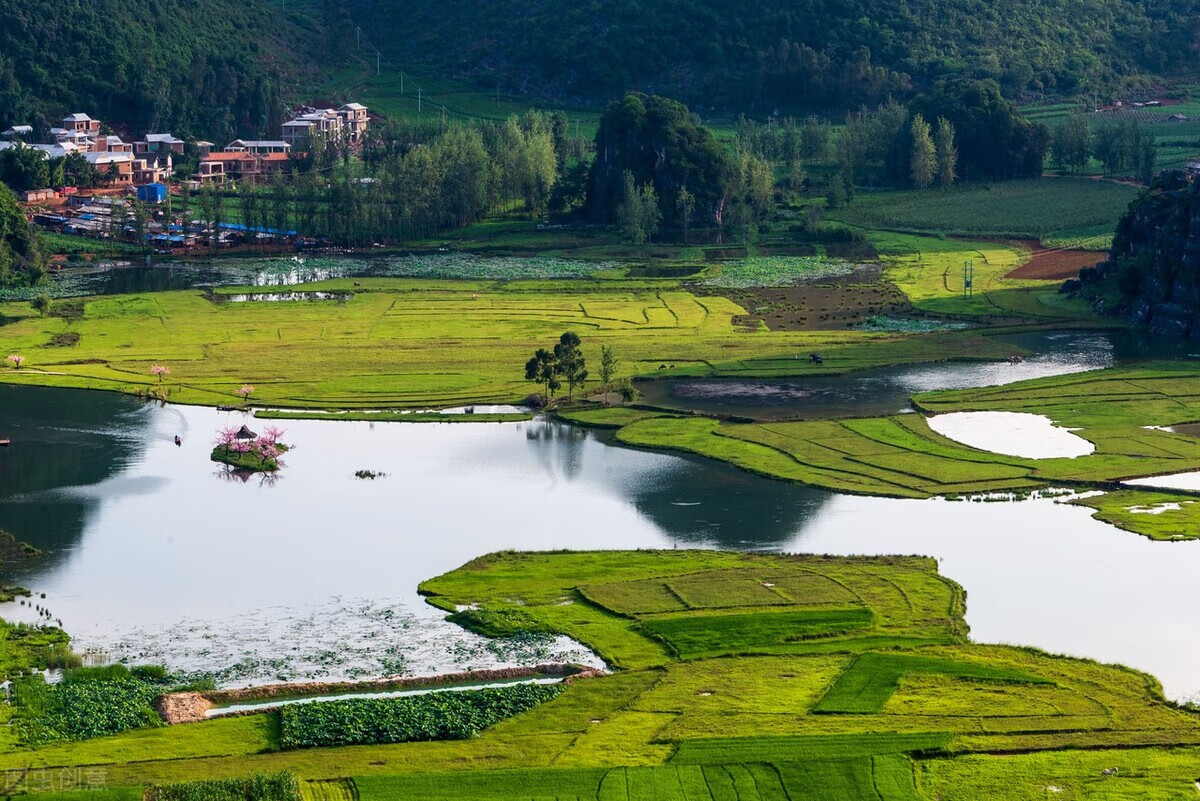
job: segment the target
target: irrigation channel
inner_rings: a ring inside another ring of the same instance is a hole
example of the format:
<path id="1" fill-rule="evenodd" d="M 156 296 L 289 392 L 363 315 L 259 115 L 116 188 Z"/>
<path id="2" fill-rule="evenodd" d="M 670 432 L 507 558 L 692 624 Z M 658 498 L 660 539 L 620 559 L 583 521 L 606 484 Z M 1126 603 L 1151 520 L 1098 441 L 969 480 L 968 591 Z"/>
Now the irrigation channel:
<path id="1" fill-rule="evenodd" d="M 414 675 L 595 658 L 566 638 L 491 643 L 448 623 L 416 594 L 417 583 L 496 549 L 708 547 L 844 554 L 927 554 L 968 591 L 968 621 L 976 641 L 1020 644 L 1132 666 L 1154 673 L 1172 698 L 1200 696 L 1200 638 L 1195 637 L 1194 610 L 1200 606 L 1200 542 L 1157 543 L 1093 520 L 1088 510 L 1046 498 L 989 504 L 844 496 L 756 477 L 711 461 L 616 447 L 598 433 L 548 421 L 496 424 L 359 423 L 309 420 L 286 423 L 286 466 L 275 479 L 233 477 L 208 459 L 214 434 L 226 425 L 256 422 L 237 412 L 146 403 L 115 394 L 0 386 L 0 420 L 14 445 L 0 453 L 0 527 L 46 551 L 42 557 L 5 567 L 4 579 L 30 588 L 82 647 L 114 659 L 164 663 L 178 671 L 212 671 L 224 687 L 283 681 L 362 679 L 400 673 Z M 1121 360 L 1124 344 L 1091 334 L 1059 339 L 1062 370 L 1104 366 Z M 979 366 L 945 364 L 898 370 L 925 375 L 924 385 L 961 386 Z M 7 603 L 0 617 L 35 621 L 31 608 Z M 384 474 L 371 481 L 354 477 L 360 469 Z"/>

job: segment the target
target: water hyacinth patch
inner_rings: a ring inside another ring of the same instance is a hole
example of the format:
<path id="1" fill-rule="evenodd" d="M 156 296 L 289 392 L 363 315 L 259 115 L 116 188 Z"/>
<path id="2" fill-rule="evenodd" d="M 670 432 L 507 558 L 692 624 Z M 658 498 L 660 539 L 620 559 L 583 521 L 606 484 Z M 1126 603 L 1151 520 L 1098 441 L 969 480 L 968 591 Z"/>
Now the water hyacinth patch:
<path id="1" fill-rule="evenodd" d="M 786 287 L 809 281 L 845 276 L 854 271 L 856 265 L 842 260 L 817 257 L 768 256 L 764 257 L 750 257 L 723 263 L 720 274 L 702 282 L 707 286 L 729 289 L 742 289 L 758 287 Z"/>

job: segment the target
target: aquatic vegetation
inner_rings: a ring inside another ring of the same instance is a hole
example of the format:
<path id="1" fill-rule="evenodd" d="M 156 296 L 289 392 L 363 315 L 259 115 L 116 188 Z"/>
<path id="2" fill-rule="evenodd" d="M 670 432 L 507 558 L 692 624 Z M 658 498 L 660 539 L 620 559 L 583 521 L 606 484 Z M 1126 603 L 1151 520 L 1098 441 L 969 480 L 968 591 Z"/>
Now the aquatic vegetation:
<path id="1" fill-rule="evenodd" d="M 757 256 L 722 263 L 719 274 L 701 281 L 704 285 L 716 288 L 731 289 L 741 289 L 755 287 L 785 287 L 808 281 L 813 281 L 848 275 L 855 269 L 855 265 L 842 260 L 817 257 Z"/>
<path id="2" fill-rule="evenodd" d="M 476 690 L 435 692 L 424 695 L 375 699 L 352 699 L 314 703 L 284 707 L 280 712 L 282 723 L 281 745 L 284 749 L 462 739 L 469 738 L 502 720 L 518 715 L 558 696 L 564 690 L 560 684 L 517 684 L 509 686 Z"/>

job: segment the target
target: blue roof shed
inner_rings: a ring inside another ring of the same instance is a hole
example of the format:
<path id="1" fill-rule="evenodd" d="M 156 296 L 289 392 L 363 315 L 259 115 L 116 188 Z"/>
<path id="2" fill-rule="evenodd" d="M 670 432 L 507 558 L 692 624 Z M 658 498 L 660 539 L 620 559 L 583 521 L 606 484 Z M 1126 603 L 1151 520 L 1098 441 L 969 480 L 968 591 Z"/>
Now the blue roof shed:
<path id="1" fill-rule="evenodd" d="M 167 194 L 167 186 L 161 183 L 152 183 L 136 187 L 137 197 L 140 201 L 157 204 L 165 201 Z"/>

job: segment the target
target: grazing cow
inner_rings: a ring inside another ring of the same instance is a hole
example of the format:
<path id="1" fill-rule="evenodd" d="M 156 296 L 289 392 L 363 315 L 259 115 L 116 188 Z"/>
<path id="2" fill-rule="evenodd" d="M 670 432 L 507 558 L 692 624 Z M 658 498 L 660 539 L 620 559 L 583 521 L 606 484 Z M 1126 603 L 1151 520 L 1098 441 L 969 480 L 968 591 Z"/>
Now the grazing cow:
<path id="1" fill-rule="evenodd" d="M 1111 776 L 1117 775 L 1119 770 L 1116 766 L 1112 768 L 1104 769 L 1101 771 L 1101 775 L 1106 777 Z"/>
<path id="2" fill-rule="evenodd" d="M 667 369 L 667 366 L 664 364 L 660 364 L 658 368 L 657 369 L 661 371 Z"/>

